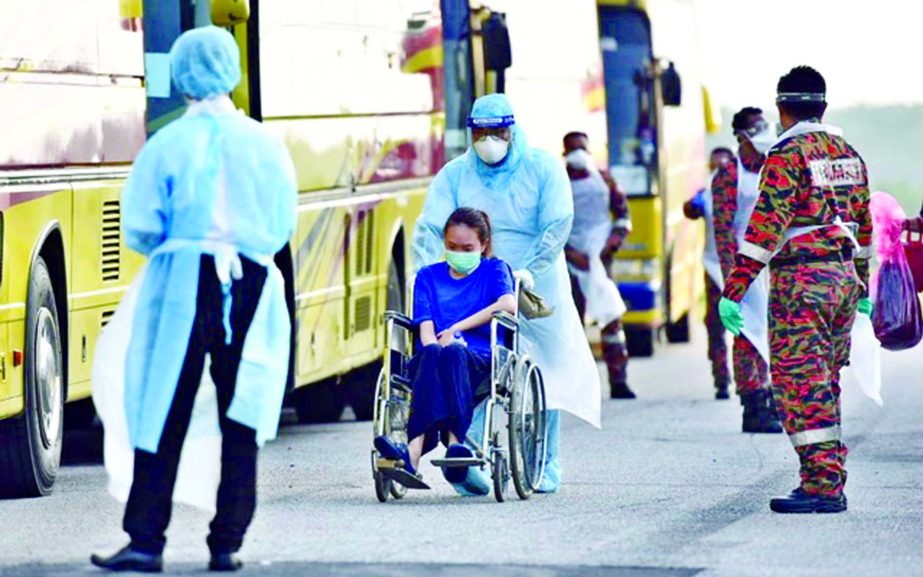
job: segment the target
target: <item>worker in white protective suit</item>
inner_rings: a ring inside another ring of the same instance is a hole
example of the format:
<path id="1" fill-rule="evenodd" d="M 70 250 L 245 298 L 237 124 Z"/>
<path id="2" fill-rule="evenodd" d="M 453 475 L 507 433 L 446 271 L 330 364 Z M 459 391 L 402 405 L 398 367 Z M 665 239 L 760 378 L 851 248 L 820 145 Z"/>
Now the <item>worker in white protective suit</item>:
<path id="1" fill-rule="evenodd" d="M 602 354 L 608 371 L 611 399 L 634 399 L 635 395 L 628 385 L 627 378 L 628 356 L 627 345 L 621 319 L 626 310 L 626 306 L 609 272 L 612 259 L 631 230 L 631 224 L 627 199 L 609 175 L 600 172 L 588 151 L 588 136 L 581 132 L 570 132 L 563 139 L 566 165 L 574 200 L 574 222 L 565 250 L 575 303 L 581 320 L 585 318 L 600 326 Z"/>
<path id="2" fill-rule="evenodd" d="M 128 434 L 134 450 L 133 479 L 122 526 L 131 538 L 130 544 L 110 557 L 92 556 L 94 565 L 115 571 L 160 571 L 179 460 L 190 422 L 206 358 L 210 357 L 210 374 L 216 388 L 221 441 L 216 510 L 208 539 L 212 570 L 236 570 L 242 565 L 236 556 L 255 510 L 257 447 L 275 436 L 288 369 L 290 324 L 284 296 L 284 282 L 272 258 L 288 241 L 295 225 L 296 185 L 291 159 L 284 145 L 255 121 L 236 110 L 228 95 L 241 77 L 238 46 L 227 31 L 211 26 L 185 32 L 176 40 L 169 54 L 174 85 L 188 100 L 186 113 L 153 136 L 138 155 L 122 195 L 123 232 L 127 246 L 149 257 L 137 298 L 124 371 L 124 405 Z"/>
<path id="3" fill-rule="evenodd" d="M 474 143 L 465 154 L 447 163 L 436 176 L 427 193 L 423 211 L 416 225 L 413 238 L 414 266 L 418 269 L 443 259 L 442 229 L 447 218 L 458 207 L 466 206 L 486 211 L 493 225 L 493 247 L 496 255 L 508 262 L 526 287 L 531 286 L 554 307 L 554 313 L 546 318 L 524 321 L 522 325 L 523 348 L 543 371 L 549 416 L 545 475 L 539 491 L 556 492 L 562 480 L 559 459 L 559 410 L 565 410 L 598 427 L 600 423 L 601 398 L 599 374 L 570 292 L 570 285 L 563 250 L 570 233 L 573 217 L 573 205 L 569 182 L 563 164 L 551 154 L 528 146 L 523 130 L 516 123 L 511 105 L 504 94 L 492 94 L 477 98 L 468 120 Z"/>

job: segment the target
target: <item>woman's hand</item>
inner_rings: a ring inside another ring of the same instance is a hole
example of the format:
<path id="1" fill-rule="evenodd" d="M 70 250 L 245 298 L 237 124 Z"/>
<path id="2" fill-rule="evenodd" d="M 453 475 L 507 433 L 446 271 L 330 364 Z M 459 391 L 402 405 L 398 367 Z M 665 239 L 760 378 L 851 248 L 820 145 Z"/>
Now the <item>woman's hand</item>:
<path id="1" fill-rule="evenodd" d="M 437 336 L 438 344 L 441 346 L 446 347 L 454 343 L 459 342 L 464 342 L 463 340 L 457 339 L 454 336 L 456 332 L 460 332 L 456 326 L 453 326 L 449 328 L 440 332 Z"/>

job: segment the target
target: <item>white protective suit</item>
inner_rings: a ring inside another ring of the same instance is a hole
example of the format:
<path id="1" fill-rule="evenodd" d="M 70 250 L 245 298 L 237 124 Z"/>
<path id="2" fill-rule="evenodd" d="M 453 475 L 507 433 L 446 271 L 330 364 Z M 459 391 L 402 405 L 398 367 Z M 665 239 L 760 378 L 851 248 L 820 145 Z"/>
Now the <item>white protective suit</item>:
<path id="1" fill-rule="evenodd" d="M 626 306 L 614 282 L 610 277 L 600 255 L 612 232 L 612 221 L 610 213 L 610 193 L 609 186 L 595 167 L 587 165 L 589 176 L 571 181 L 575 212 L 573 227 L 567 243 L 570 247 L 587 255 L 589 262 L 589 271 L 581 270 L 569 264 L 570 273 L 576 278 L 586 302 L 586 315 L 601 327 L 605 327 L 622 316 L 626 311 Z"/>

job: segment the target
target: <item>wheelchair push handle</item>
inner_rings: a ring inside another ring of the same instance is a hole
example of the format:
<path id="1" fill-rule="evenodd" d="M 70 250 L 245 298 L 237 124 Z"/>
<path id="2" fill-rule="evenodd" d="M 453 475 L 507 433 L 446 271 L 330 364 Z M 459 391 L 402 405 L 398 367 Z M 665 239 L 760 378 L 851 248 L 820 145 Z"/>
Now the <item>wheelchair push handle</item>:
<path id="1" fill-rule="evenodd" d="M 401 312 L 389 310 L 384 313 L 384 321 L 392 321 L 394 324 L 410 331 L 415 330 L 414 324 L 411 318 Z"/>

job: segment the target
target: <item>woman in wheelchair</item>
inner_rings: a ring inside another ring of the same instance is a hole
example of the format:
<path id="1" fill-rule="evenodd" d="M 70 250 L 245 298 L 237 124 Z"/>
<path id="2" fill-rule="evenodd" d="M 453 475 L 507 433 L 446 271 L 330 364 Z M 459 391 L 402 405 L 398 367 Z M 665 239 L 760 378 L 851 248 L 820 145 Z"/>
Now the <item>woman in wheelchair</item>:
<path id="1" fill-rule="evenodd" d="M 517 306 L 511 269 L 504 261 L 492 257 L 490 220 L 484 212 L 470 208 L 459 208 L 450 215 L 444 227 L 445 261 L 421 269 L 415 279 L 413 318 L 422 346 L 411 362 L 412 390 L 410 413 L 407 429 L 408 445 L 396 442 L 386 436 L 376 437 L 375 446 L 382 458 L 404 462 L 403 472 L 420 479 L 417 469 L 421 457 L 435 448 L 440 440 L 447 445 L 446 458 L 470 458 L 473 453 L 464 443 L 473 418 L 475 404 L 488 394 L 491 365 L 490 321 L 495 312 L 516 313 Z M 446 479 L 462 494 L 488 494 L 489 477 L 468 474 L 470 468 L 443 468 Z"/>

